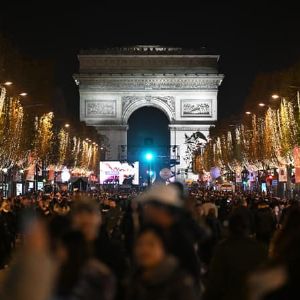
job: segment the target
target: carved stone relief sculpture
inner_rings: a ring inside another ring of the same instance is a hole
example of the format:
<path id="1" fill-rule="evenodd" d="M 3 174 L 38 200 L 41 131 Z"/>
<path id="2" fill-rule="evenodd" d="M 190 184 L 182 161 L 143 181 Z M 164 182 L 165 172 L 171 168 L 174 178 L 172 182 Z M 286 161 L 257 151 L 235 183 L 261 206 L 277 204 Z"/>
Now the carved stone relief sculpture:
<path id="1" fill-rule="evenodd" d="M 208 117 L 212 115 L 212 113 L 211 100 L 192 100 L 186 99 L 188 100 L 181 100 L 181 116 L 184 117 Z"/>
<path id="2" fill-rule="evenodd" d="M 85 100 L 86 117 L 90 118 L 107 117 L 115 117 L 116 115 L 116 101 L 114 100 Z"/>

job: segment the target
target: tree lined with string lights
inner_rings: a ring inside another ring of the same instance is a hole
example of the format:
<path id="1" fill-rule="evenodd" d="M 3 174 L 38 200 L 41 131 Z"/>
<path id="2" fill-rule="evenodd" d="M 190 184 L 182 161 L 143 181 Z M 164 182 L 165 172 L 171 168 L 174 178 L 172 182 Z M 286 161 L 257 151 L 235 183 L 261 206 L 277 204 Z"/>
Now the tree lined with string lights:
<path id="1" fill-rule="evenodd" d="M 298 115 L 300 107 L 292 102 L 282 98 L 279 108 L 275 109 L 269 107 L 263 115 L 258 116 L 255 114 L 250 115 L 240 124 L 233 129 L 229 129 L 226 134 L 223 133 L 219 134 L 216 130 L 207 144 L 202 155 L 197 158 L 200 162 L 200 168 L 208 170 L 216 166 L 226 170 L 235 171 L 240 170 L 245 167 L 248 169 L 256 170 L 265 169 L 267 165 L 270 168 L 276 168 L 282 165 L 293 164 L 293 157 L 292 153 L 293 149 L 298 143 L 298 134 L 300 130 L 300 125 Z"/>
<path id="2" fill-rule="evenodd" d="M 203 169 L 208 170 L 212 167 L 217 166 L 226 170 L 236 171 L 245 168 L 255 170 L 259 170 L 293 164 L 293 158 L 292 151 L 295 146 L 300 145 L 300 62 L 286 69 L 276 72 L 259 74 L 254 81 L 245 105 L 246 114 L 241 120 L 236 120 L 236 117 L 221 122 L 210 132 L 210 139 L 201 155 L 198 152 L 196 156 L 197 163 L 197 171 L 199 172 Z"/>
<path id="3" fill-rule="evenodd" d="M 65 128 L 55 129 L 55 121 L 54 114 L 50 112 L 34 118 L 29 114 L 24 114 L 24 110 L 19 97 L 8 97 L 4 87 L 1 92 L 0 97 L 2 102 L 0 114 L 0 169 L 7 168 L 17 167 L 21 169 L 25 169 L 34 164 L 41 166 L 45 169 L 51 165 L 56 169 L 62 169 L 63 165 L 69 168 L 77 168 L 84 172 L 96 170 L 99 160 L 99 147 L 97 143 L 83 137 L 83 134 L 76 135 L 71 135 L 69 130 Z"/>
<path id="4" fill-rule="evenodd" d="M 0 116 L 0 168 L 9 168 L 13 166 L 18 163 L 22 154 L 21 144 L 23 119 L 24 115 L 23 109 L 18 98 L 8 97 L 3 101 L 3 104 Z"/>

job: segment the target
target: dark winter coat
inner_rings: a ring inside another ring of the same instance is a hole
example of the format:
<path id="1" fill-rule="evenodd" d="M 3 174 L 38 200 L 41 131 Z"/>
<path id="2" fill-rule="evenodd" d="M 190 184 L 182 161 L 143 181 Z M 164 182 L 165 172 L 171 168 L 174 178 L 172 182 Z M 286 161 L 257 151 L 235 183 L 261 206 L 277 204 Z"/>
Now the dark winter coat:
<path id="1" fill-rule="evenodd" d="M 245 299 L 246 290 L 245 292 L 246 280 L 248 274 L 261 264 L 267 260 L 267 252 L 263 245 L 248 237 L 231 237 L 222 242 L 217 246 L 214 257 L 213 257 L 209 271 L 209 277 L 207 289 L 204 296 L 204 299 L 209 300 L 238 300 Z"/>
<path id="2" fill-rule="evenodd" d="M 193 278 L 180 268 L 177 260 L 173 257 L 168 257 L 151 275 L 148 279 L 143 279 L 140 272 L 137 272 L 133 277 L 129 286 L 127 297 L 127 300 L 197 300 L 201 299 L 200 298 L 195 291 Z"/>

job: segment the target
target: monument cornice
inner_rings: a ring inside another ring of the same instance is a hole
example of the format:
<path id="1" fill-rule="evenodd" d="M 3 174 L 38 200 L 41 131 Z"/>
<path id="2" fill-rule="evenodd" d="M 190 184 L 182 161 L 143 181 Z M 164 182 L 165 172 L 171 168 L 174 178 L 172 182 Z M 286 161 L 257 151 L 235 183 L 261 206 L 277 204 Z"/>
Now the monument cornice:
<path id="1" fill-rule="evenodd" d="M 129 46 L 115 47 L 109 48 L 81 50 L 79 55 L 90 55 L 94 54 L 107 55 L 105 54 L 114 55 L 120 55 L 118 54 L 125 55 L 151 55 L 155 54 L 160 55 L 168 54 L 166 55 L 183 54 L 206 54 L 207 52 L 206 47 L 203 47 L 195 49 L 184 49 L 180 47 L 167 46 L 163 45 L 133 45 Z"/>
<path id="2" fill-rule="evenodd" d="M 174 72 L 182 73 L 186 71 L 191 72 L 192 70 L 201 73 L 217 72 L 217 64 L 219 59 L 219 55 L 79 55 L 80 65 L 80 72 L 82 73 L 86 72 L 105 73 L 128 73 L 136 71 L 145 70 L 155 73 Z"/>
<path id="3" fill-rule="evenodd" d="M 76 77 L 79 81 L 82 88 L 87 88 L 90 90 L 96 89 L 97 90 L 163 90 L 171 90 L 212 89 L 214 90 L 218 88 L 221 83 L 223 79 L 223 75 L 219 75 L 193 76 L 159 76 L 139 76 L 141 77 L 133 76 L 103 76 L 87 74 L 81 74 L 80 76 Z"/>

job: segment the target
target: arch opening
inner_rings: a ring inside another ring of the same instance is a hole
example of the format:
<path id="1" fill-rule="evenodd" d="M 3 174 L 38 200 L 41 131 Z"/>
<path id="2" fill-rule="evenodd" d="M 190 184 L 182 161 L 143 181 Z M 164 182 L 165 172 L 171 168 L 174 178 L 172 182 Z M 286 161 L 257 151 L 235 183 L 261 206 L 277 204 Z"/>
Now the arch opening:
<path id="1" fill-rule="evenodd" d="M 146 159 L 146 153 L 153 153 L 153 158 L 151 162 L 151 170 L 156 181 L 160 181 L 159 172 L 162 168 L 170 167 L 170 135 L 169 126 L 170 122 L 164 111 L 152 106 L 144 106 L 134 111 L 129 118 L 128 122 L 129 128 L 127 134 L 127 156 L 129 161 L 140 161 L 140 183 L 146 182 L 148 177 L 147 172 L 149 169 L 149 163 Z"/>

